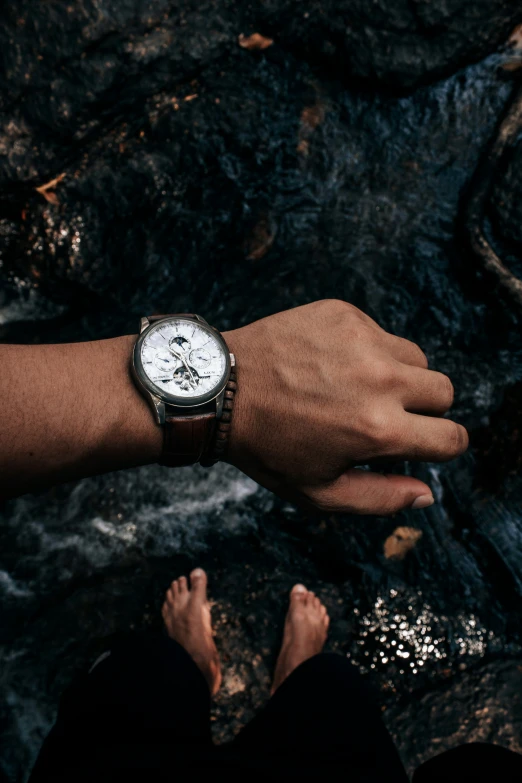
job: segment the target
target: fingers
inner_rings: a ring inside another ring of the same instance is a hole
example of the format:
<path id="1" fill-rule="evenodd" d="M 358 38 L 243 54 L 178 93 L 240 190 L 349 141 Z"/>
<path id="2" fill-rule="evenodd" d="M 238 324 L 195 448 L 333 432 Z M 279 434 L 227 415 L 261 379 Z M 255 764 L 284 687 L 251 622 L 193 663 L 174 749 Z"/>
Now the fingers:
<path id="1" fill-rule="evenodd" d="M 453 403 L 454 395 L 454 388 L 449 378 L 442 373 L 403 364 L 397 369 L 402 380 L 402 389 L 400 393 L 400 397 L 405 410 L 411 412 L 423 412 L 441 415 L 447 412 Z"/>
<path id="2" fill-rule="evenodd" d="M 393 514 L 405 508 L 424 508 L 433 504 L 434 500 L 429 486 L 417 479 L 405 476 L 384 475 L 358 469 L 350 469 L 334 482 L 327 486 L 306 491 L 306 497 L 320 510 L 332 512 L 340 512 L 360 514 L 387 515 Z"/>
<path id="3" fill-rule="evenodd" d="M 396 434 L 392 438 L 392 442 L 396 444 L 397 452 L 392 455 L 406 459 L 412 459 L 424 461 L 441 462 L 448 461 L 464 453 L 468 447 L 469 443 L 468 433 L 463 426 L 449 419 L 437 418 L 410 413 L 403 413 Z"/>

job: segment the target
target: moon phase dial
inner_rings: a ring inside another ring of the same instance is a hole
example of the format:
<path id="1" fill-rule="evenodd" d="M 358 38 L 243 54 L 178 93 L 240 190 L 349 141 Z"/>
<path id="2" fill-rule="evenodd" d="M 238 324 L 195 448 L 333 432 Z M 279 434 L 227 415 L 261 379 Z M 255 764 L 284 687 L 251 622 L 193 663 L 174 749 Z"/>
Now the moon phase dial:
<path id="1" fill-rule="evenodd" d="M 181 335 L 176 335 L 169 341 L 169 345 L 175 348 L 174 349 L 182 351 L 183 353 L 187 353 L 191 348 L 191 344 L 189 340 Z"/>
<path id="2" fill-rule="evenodd" d="M 190 364 L 194 367 L 198 369 L 204 369 L 210 365 L 211 361 L 211 355 L 206 349 L 202 348 L 196 348 L 190 352 L 189 358 Z"/>
<path id="3" fill-rule="evenodd" d="M 196 370 L 192 366 L 189 370 L 186 366 L 180 366 L 174 373 L 173 379 L 176 385 L 180 387 L 181 390 L 188 391 L 196 389 L 200 382 L 200 377 Z"/>

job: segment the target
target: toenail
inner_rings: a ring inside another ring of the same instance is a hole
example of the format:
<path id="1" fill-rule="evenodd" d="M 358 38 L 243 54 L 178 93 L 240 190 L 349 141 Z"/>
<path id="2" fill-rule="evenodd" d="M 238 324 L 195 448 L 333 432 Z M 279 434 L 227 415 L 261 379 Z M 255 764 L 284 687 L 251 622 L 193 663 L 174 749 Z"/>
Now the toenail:
<path id="1" fill-rule="evenodd" d="M 203 570 L 199 568 L 197 568 L 191 573 L 192 578 L 199 578 L 203 576 Z"/>

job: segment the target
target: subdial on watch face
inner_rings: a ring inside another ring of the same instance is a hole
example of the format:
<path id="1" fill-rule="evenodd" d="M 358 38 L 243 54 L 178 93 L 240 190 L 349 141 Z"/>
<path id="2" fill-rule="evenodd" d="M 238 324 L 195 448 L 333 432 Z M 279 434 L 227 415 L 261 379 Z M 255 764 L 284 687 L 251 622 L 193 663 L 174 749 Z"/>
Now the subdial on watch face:
<path id="1" fill-rule="evenodd" d="M 190 341 L 181 335 L 177 335 L 169 341 L 169 345 L 173 347 L 176 350 L 186 353 L 190 351 L 191 345 Z"/>
<path id="2" fill-rule="evenodd" d="M 178 363 L 178 361 L 175 356 L 171 354 L 168 350 L 163 349 L 159 349 L 156 353 L 154 357 L 153 362 L 156 368 L 162 372 L 169 372 L 174 371 Z"/>
<path id="3" fill-rule="evenodd" d="M 189 358 L 190 364 L 194 367 L 198 369 L 204 369 L 210 365 L 211 361 L 211 355 L 206 349 L 202 348 L 196 348 L 190 352 Z"/>
<path id="4" fill-rule="evenodd" d="M 176 385 L 180 387 L 181 390 L 186 391 L 196 390 L 200 382 L 200 377 L 196 370 L 191 367 L 189 368 L 183 365 L 177 369 L 174 373 L 173 379 Z"/>

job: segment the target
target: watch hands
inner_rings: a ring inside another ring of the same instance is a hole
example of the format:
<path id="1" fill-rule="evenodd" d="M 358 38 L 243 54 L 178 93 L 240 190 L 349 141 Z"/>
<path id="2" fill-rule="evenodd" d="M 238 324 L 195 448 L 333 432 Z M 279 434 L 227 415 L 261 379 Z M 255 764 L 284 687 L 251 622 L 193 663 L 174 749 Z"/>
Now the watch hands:
<path id="1" fill-rule="evenodd" d="M 190 368 L 182 354 L 177 352 L 170 346 L 168 346 L 168 350 L 177 358 L 183 363 L 185 367 L 189 374 L 193 388 L 197 388 L 197 384 L 194 376 Z"/>

